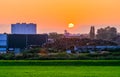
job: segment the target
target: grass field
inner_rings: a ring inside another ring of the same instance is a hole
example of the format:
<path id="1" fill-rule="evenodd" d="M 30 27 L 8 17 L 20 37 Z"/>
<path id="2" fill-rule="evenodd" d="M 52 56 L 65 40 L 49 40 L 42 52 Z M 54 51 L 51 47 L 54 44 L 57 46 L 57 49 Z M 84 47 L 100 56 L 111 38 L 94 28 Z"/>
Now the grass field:
<path id="1" fill-rule="evenodd" d="M 120 77 L 120 68 L 119 63 L 120 61 L 94 61 L 96 60 L 92 61 L 76 61 L 78 60 L 74 61 L 61 61 L 55 60 L 57 61 L 0 61 L 0 77 Z"/>

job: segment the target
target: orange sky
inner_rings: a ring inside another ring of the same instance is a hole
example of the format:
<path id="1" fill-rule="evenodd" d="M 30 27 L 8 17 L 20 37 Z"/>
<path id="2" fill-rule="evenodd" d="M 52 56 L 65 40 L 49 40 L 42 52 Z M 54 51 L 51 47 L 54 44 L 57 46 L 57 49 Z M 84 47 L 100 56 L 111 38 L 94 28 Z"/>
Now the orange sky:
<path id="1" fill-rule="evenodd" d="M 37 23 L 38 25 L 38 33 L 58 32 L 62 33 L 65 29 L 69 30 L 70 32 L 79 33 L 88 33 L 91 25 L 96 25 L 96 28 L 105 27 L 103 26 L 113 25 L 118 28 L 118 29 L 120 33 L 120 0 L 0 0 L 0 33 L 6 32 L 10 33 L 10 24 L 13 23 L 21 22 L 25 22 L 29 23 L 30 22 Z M 74 23 L 75 25 L 76 26 L 72 29 L 68 29 L 67 25 L 70 23 Z"/>

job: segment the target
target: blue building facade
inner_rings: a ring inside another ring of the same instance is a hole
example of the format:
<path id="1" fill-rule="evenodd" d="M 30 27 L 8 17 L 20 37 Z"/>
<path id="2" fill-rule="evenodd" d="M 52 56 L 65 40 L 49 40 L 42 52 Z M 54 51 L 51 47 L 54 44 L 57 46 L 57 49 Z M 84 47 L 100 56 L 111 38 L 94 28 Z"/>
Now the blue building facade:
<path id="1" fill-rule="evenodd" d="M 6 53 L 7 49 L 7 35 L 5 34 L 0 34 L 0 53 Z"/>

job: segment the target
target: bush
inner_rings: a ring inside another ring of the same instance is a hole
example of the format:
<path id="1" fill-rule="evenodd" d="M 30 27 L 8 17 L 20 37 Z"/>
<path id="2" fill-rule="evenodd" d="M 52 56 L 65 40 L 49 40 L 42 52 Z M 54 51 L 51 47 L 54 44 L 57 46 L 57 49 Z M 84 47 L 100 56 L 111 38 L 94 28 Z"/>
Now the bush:
<path id="1" fill-rule="evenodd" d="M 9 52 L 9 53 L 0 54 L 0 59 L 5 60 L 11 60 L 15 59 L 15 54 L 13 52 Z"/>

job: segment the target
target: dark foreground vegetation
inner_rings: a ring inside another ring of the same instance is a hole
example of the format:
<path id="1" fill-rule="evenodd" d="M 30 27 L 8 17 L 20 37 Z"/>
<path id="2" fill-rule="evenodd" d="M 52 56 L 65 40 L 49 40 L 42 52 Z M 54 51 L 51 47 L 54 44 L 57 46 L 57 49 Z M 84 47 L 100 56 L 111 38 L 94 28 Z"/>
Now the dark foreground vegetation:
<path id="1" fill-rule="evenodd" d="M 21 60 L 4 60 L 0 61 L 0 66 L 120 66 L 120 60 L 29 60 L 25 61 Z"/>
<path id="2" fill-rule="evenodd" d="M 120 49 L 110 50 L 102 51 L 98 52 L 100 51 L 96 51 L 92 53 L 85 51 L 87 52 L 80 52 L 82 53 L 75 52 L 71 53 L 67 53 L 63 51 L 64 52 L 60 51 L 56 51 L 54 50 L 50 51 L 49 49 L 49 51 L 45 49 L 41 48 L 36 48 L 38 49 L 32 49 L 26 50 L 19 54 L 14 54 L 16 53 L 11 52 L 0 54 L 0 60 L 120 60 Z"/>

